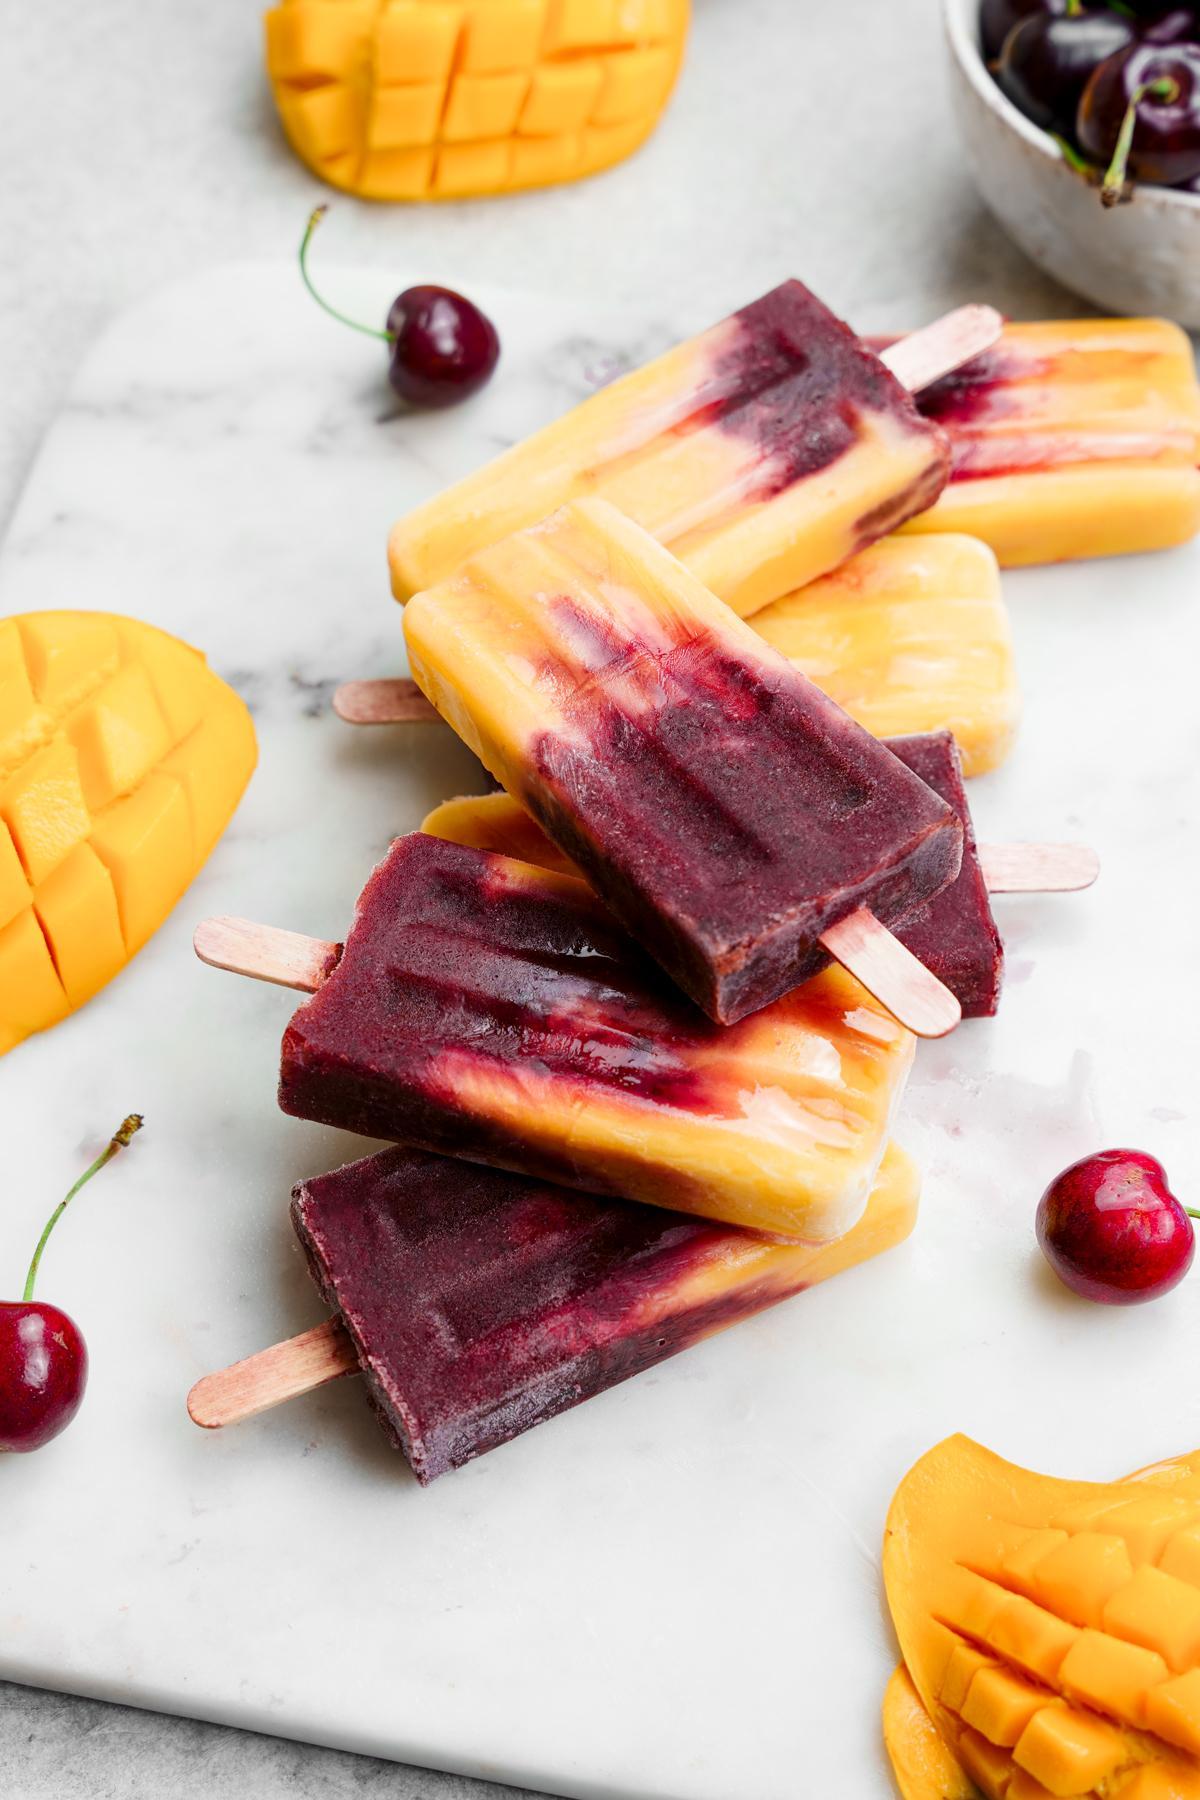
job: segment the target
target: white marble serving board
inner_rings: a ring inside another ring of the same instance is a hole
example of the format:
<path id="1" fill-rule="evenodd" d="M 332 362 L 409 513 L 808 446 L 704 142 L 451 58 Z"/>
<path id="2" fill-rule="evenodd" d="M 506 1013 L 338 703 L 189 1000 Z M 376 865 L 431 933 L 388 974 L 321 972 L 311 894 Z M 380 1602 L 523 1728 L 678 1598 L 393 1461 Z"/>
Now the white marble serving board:
<path id="1" fill-rule="evenodd" d="M 72 1430 L 41 1456 L 0 1459 L 0 1675 L 578 1795 L 645 1800 L 865 1800 L 889 1791 L 876 1721 L 894 1647 L 880 1595 L 877 1552 L 888 1495 L 909 1463 L 942 1434 L 963 1428 L 1007 1455 L 1062 1474 L 1105 1477 L 1199 1442 L 1200 1280 L 1161 1305 L 1120 1313 L 1077 1304 L 1049 1279 L 1033 1247 L 1033 1206 L 1048 1176 L 1086 1150 L 1125 1141 L 1160 1153 L 1184 1195 L 1200 1194 L 1195 1118 L 1198 956 L 1195 920 L 1200 557 L 1196 550 L 1008 577 L 1028 716 L 1010 765 L 972 790 L 984 837 L 1088 838 L 1106 862 L 1093 894 L 1000 901 L 1011 971 L 1002 1016 L 921 1051 L 899 1130 L 926 1170 L 923 1219 L 907 1247 L 664 1365 L 423 1491 L 388 1447 L 352 1381 L 217 1437 L 189 1425 L 183 1397 L 196 1376 L 322 1316 L 286 1221 L 289 1187 L 363 1146 L 278 1114 L 273 1089 L 287 994 L 205 970 L 191 957 L 191 928 L 203 913 L 233 910 L 332 938 L 373 860 L 435 801 L 478 783 L 478 766 L 442 728 L 354 731 L 332 718 L 327 699 L 338 679 L 402 671 L 400 618 L 387 593 L 383 540 L 392 517 L 696 321 L 658 300 L 642 319 L 546 298 L 484 292 L 506 345 L 499 376 L 476 403 L 441 416 L 396 416 L 376 347 L 319 316 L 282 265 L 223 269 L 152 296 L 98 342 L 36 466 L 0 567 L 0 610 L 103 607 L 148 619 L 199 643 L 255 710 L 262 763 L 230 831 L 174 915 L 129 970 L 83 1012 L 0 1062 L 0 1291 L 13 1291 L 47 1207 L 126 1110 L 145 1111 L 146 1132 L 80 1203 L 48 1253 L 42 1289 L 84 1324 L 95 1360 L 87 1406 Z M 400 278 L 326 268 L 325 286 L 366 317 L 381 316 Z"/>

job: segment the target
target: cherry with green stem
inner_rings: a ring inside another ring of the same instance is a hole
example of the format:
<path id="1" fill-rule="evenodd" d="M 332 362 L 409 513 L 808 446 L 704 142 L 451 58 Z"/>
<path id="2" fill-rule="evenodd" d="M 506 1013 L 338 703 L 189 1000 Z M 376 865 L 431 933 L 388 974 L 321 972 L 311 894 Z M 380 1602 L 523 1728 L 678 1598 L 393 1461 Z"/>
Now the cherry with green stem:
<path id="1" fill-rule="evenodd" d="M 87 1347 L 78 1326 L 63 1310 L 33 1298 L 42 1260 L 48 1241 L 61 1217 L 83 1187 L 128 1144 L 143 1124 L 141 1115 L 131 1114 L 126 1118 L 100 1154 L 72 1186 L 49 1218 L 31 1260 L 21 1302 L 0 1304 L 0 1452 L 24 1453 L 39 1449 L 65 1430 L 77 1413 L 86 1389 L 88 1369 Z"/>
<path id="2" fill-rule="evenodd" d="M 1102 62 L 1087 82 L 1080 100 L 1076 128 L 1077 143 L 1092 159 L 1106 169 L 1101 196 L 1107 207 L 1122 199 L 1127 179 L 1170 187 L 1183 186 L 1200 176 L 1200 44 L 1181 42 L 1166 45 L 1145 41 Z"/>
<path id="3" fill-rule="evenodd" d="M 299 251 L 301 276 L 308 291 L 324 311 L 344 325 L 388 344 L 390 351 L 388 379 L 394 391 L 412 407 L 440 408 L 456 404 L 473 394 L 491 378 L 500 353 L 499 337 L 491 321 L 473 302 L 453 290 L 433 284 L 406 288 L 393 302 L 383 330 L 357 321 L 330 304 L 313 284 L 308 264 L 311 239 L 329 207 L 321 204 L 309 217 Z"/>

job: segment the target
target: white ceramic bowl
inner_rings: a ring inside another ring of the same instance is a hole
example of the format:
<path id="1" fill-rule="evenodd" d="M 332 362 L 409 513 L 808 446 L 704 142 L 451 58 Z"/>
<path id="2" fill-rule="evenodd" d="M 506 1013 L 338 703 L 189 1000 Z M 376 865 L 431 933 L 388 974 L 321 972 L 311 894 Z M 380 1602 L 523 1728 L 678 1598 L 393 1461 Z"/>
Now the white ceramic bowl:
<path id="1" fill-rule="evenodd" d="M 1031 123 L 1005 97 L 987 70 L 978 42 L 978 0 L 943 0 L 952 104 L 974 178 L 987 205 L 1026 254 L 1053 277 L 1102 308 L 1120 314 L 1159 314 L 1200 329 L 1200 195 L 1137 184 L 1128 203 L 1105 210 L 1095 189 L 1068 167 L 1052 138 Z"/>

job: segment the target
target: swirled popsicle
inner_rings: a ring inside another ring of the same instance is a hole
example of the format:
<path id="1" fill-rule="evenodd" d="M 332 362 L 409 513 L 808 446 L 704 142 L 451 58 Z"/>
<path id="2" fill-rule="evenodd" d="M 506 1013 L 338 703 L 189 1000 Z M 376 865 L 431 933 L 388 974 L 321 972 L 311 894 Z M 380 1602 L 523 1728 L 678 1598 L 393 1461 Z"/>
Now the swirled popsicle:
<path id="1" fill-rule="evenodd" d="M 791 280 L 648 365 L 621 378 L 476 473 L 417 508 L 392 529 L 389 555 L 394 592 L 401 600 L 447 577 L 467 557 L 579 497 L 605 498 L 665 543 L 708 587 L 743 616 L 826 572 L 937 500 L 949 473 L 949 446 L 939 427 L 924 419 L 893 370 L 798 281 Z M 918 334 L 938 352 L 933 361 L 905 356 L 900 346 L 885 353 L 914 387 L 994 341 L 1002 322 L 990 307 L 966 308 Z"/>
<path id="2" fill-rule="evenodd" d="M 635 938 L 710 1017 L 729 1024 L 775 999 L 826 966 L 831 928 L 865 912 L 886 926 L 929 899 L 959 873 L 962 825 L 946 803 L 714 596 L 652 537 L 602 500 L 581 501 L 470 558 L 454 578 L 415 597 L 404 610 L 405 635 L 414 677 L 441 714 L 572 860 Z"/>
<path id="3" fill-rule="evenodd" d="M 316 1282 L 335 1319 L 198 1382 L 188 1400 L 193 1421 L 209 1429 L 239 1421 L 344 1374 L 361 1372 L 383 1428 L 406 1457 L 422 1485 L 720 1331 L 902 1242 L 915 1223 L 920 1179 L 910 1159 L 894 1145 L 888 1148 L 862 1219 L 846 1236 L 828 1245 L 778 1245 L 737 1230 L 654 1208 L 586 1196 L 523 1177 L 397 1147 L 297 1186 L 292 1217 Z"/>
<path id="4" fill-rule="evenodd" d="M 849 1230 L 861 1215 L 913 1057 L 914 1039 L 846 973 L 837 967 L 738 1025 L 722 1030 L 684 999 L 625 935 L 583 881 L 417 833 L 398 840 L 366 884 L 345 948 L 305 940 L 308 972 L 299 977 L 239 954 L 231 956 L 221 920 L 200 928 L 196 949 L 207 962 L 314 990 L 284 1033 L 279 1098 L 286 1113 L 600 1193 L 699 1214 L 783 1238 L 823 1241 Z"/>
<path id="5" fill-rule="evenodd" d="M 964 828 L 964 856 L 958 877 L 936 897 L 896 926 L 896 934 L 958 998 L 964 1017 L 992 1016 L 998 1008 L 1003 971 L 1003 944 L 993 916 L 962 777 L 961 759 L 950 733 L 938 732 L 888 740 L 890 749 L 955 810 Z M 521 806 L 505 793 L 452 799 L 436 808 L 423 821 L 422 830 L 435 836 L 566 873 L 579 873 Z"/>

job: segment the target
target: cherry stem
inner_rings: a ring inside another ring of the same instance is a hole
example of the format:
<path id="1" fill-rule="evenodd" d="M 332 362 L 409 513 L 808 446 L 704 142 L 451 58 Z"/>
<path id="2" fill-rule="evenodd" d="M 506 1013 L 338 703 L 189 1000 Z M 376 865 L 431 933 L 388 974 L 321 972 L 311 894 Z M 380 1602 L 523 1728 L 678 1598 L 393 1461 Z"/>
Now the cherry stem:
<path id="1" fill-rule="evenodd" d="M 315 208 L 308 219 L 299 252 L 299 259 L 301 275 L 308 292 L 323 310 L 333 318 L 355 330 L 392 345 L 396 341 L 394 333 L 368 326 L 348 316 L 334 307 L 319 293 L 314 285 L 308 270 L 308 253 L 311 242 L 317 228 L 329 209 L 328 204 L 321 204 Z"/>
<path id="2" fill-rule="evenodd" d="M 54 1229 L 65 1210 L 81 1189 L 123 1148 L 129 1144 L 133 1136 L 144 1124 L 142 1115 L 132 1113 L 123 1122 L 102 1152 L 77 1180 L 52 1214 L 37 1245 L 29 1270 L 23 1295 L 23 1302 L 28 1304 L 32 1300 L 43 1252 Z"/>
<path id="3" fill-rule="evenodd" d="M 1125 185 L 1127 164 L 1137 121 L 1137 110 L 1144 99 L 1151 98 L 1169 103 L 1179 99 L 1179 84 L 1171 77 L 1165 75 L 1140 84 L 1135 90 L 1126 108 L 1112 158 L 1101 187 L 1101 201 L 1107 208 L 1115 205 L 1120 199 Z"/>
<path id="4" fill-rule="evenodd" d="M 1051 135 L 1057 145 L 1064 160 L 1070 168 L 1080 175 L 1089 176 L 1093 173 L 1092 167 L 1086 160 L 1065 137 L 1052 133 Z"/>
<path id="5" fill-rule="evenodd" d="M 1183 1209 L 1188 1216 L 1194 1219 L 1200 1219 L 1200 1210 L 1187 1207 Z"/>
<path id="6" fill-rule="evenodd" d="M 1082 16 L 1084 11 L 1083 0 L 1067 0 L 1066 13 L 1067 17 L 1073 18 Z"/>

